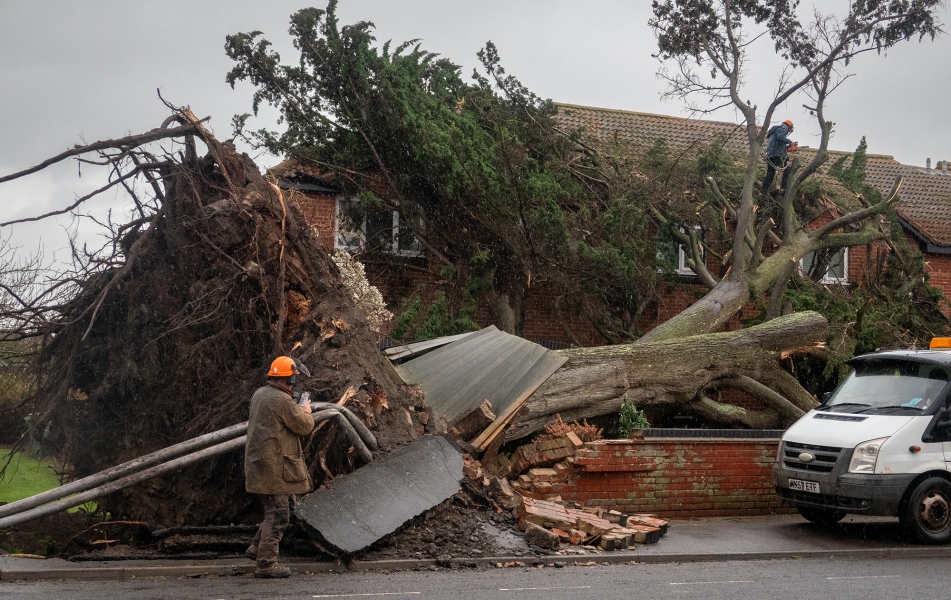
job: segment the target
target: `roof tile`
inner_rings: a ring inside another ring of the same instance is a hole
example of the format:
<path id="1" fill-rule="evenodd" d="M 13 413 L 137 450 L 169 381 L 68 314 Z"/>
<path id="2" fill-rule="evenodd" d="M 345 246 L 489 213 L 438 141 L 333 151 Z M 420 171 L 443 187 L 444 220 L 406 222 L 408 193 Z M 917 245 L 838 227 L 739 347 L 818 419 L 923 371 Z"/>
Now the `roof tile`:
<path id="1" fill-rule="evenodd" d="M 743 125 L 733 123 L 565 104 L 557 104 L 559 112 L 556 118 L 571 129 L 583 129 L 586 135 L 603 142 L 615 139 L 647 149 L 662 137 L 671 148 L 685 149 L 693 145 L 722 142 L 726 149 L 739 153 L 748 153 L 748 144 Z M 898 174 L 904 176 L 896 209 L 899 216 L 923 237 L 938 246 L 951 247 L 951 175 L 935 170 L 928 174 L 922 167 L 901 164 L 890 155 L 867 154 L 866 181 L 884 195 L 890 191 Z M 830 158 L 827 165 L 837 158 L 852 153 L 829 150 Z M 803 146 L 804 154 L 815 150 Z"/>

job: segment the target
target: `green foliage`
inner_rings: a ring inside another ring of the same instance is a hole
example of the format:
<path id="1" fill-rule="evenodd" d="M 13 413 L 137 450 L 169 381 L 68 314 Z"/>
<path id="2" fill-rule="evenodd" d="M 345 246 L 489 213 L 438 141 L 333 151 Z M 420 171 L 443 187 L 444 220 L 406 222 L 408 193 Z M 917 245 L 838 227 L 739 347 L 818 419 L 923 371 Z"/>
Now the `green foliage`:
<path id="1" fill-rule="evenodd" d="M 442 336 L 463 333 L 479 329 L 478 325 L 472 318 L 476 309 L 476 304 L 471 302 L 460 307 L 455 311 L 451 311 L 447 303 L 445 292 L 439 291 L 435 296 L 426 313 L 425 318 L 413 334 L 419 339 L 429 339 Z"/>
<path id="2" fill-rule="evenodd" d="M 927 348 L 932 337 L 948 335 L 951 329 L 940 305 L 946 301 L 940 290 L 930 284 L 923 256 L 918 249 L 908 244 L 902 228 L 893 226 L 886 246 L 864 246 L 866 260 L 857 273 L 853 272 L 849 278 L 861 280 L 859 285 L 831 285 L 818 282 L 823 265 L 827 263 L 829 252 L 816 252 L 814 262 L 819 265 L 816 274 L 795 274 L 784 293 L 784 311 L 817 311 L 829 320 L 830 330 L 826 341 L 828 352 L 824 358 L 798 356 L 794 361 L 796 375 L 806 388 L 814 392 L 831 389 L 850 370 L 846 362 L 854 356 L 883 349 L 906 349 Z M 873 204 L 882 200 L 881 194 L 864 181 L 867 145 L 864 136 L 855 152 L 840 158 L 831 165 L 829 173 L 851 191 L 862 195 Z M 813 177 L 799 189 L 817 198 L 824 194 L 822 180 Z M 748 327 L 762 322 L 765 317 L 765 306 L 762 313 L 742 323 Z M 897 221 L 895 214 L 887 214 L 892 223 Z"/>
<path id="3" fill-rule="evenodd" d="M 16 501 L 56 487 L 60 484 L 59 479 L 52 470 L 50 461 L 46 459 L 34 459 L 19 452 L 11 457 L 8 449 L 0 449 L 0 465 L 5 464 L 10 460 L 10 464 L 0 484 L 0 502 L 7 503 Z"/>
<path id="4" fill-rule="evenodd" d="M 541 282 L 601 326 L 609 337 L 622 340 L 653 293 L 658 274 L 654 265 L 656 249 L 649 235 L 649 192 L 620 153 L 607 158 L 580 151 L 581 133 L 560 131 L 554 121 L 556 106 L 538 97 L 504 71 L 496 47 L 490 43 L 478 54 L 482 68 L 465 83 L 456 64 L 424 50 L 416 41 L 376 46 L 370 22 L 340 26 L 334 1 L 324 9 L 304 9 L 292 15 L 290 33 L 301 56 L 298 62 L 285 64 L 259 31 L 228 36 L 225 48 L 235 65 L 226 79 L 233 85 L 246 80 L 255 86 L 254 112 L 265 102 L 280 109 L 285 132 L 257 131 L 248 136 L 275 154 L 293 156 L 331 169 L 368 215 L 373 210 L 399 210 L 405 223 L 454 269 L 452 284 L 459 291 L 480 280 L 479 294 L 493 292 L 493 298 L 522 299 L 530 285 Z M 449 293 L 429 310 L 426 331 L 460 328 L 473 300 L 464 293 Z M 675 162 L 660 141 L 647 160 L 659 170 Z M 393 191 L 383 199 L 369 193 L 381 180 Z M 397 323 L 396 332 L 406 334 L 415 314 Z M 379 178 L 353 177 L 352 173 L 370 173 Z"/>
<path id="5" fill-rule="evenodd" d="M 622 400 L 622 405 L 619 412 L 619 416 L 618 433 L 621 438 L 626 438 L 630 436 L 632 430 L 649 428 L 650 424 L 644 412 L 628 401 L 626 393 Z"/>
<path id="6" fill-rule="evenodd" d="M 695 62 L 702 68 L 707 69 L 714 60 L 723 60 L 728 54 L 732 38 L 743 38 L 742 23 L 753 21 L 766 29 L 778 55 L 795 67 L 810 68 L 827 56 L 829 38 L 834 38 L 848 53 L 858 53 L 873 49 L 882 52 L 902 41 L 913 39 L 933 38 L 943 31 L 936 14 L 943 6 L 942 0 L 929 0 L 849 3 L 849 14 L 815 15 L 815 19 L 824 25 L 819 35 L 799 20 L 798 3 L 784 0 L 745 0 L 721 4 L 715 0 L 657 0 L 652 4 L 653 17 L 649 22 L 657 38 L 660 58 Z M 731 27 L 726 27 L 723 4 L 728 7 Z M 835 22 L 842 23 L 842 32 L 831 27 Z M 840 60 L 848 64 L 847 58 L 855 54 L 848 54 Z"/>
<path id="7" fill-rule="evenodd" d="M 882 195 L 878 190 L 865 181 L 867 162 L 867 143 L 864 135 L 853 154 L 840 157 L 829 167 L 829 174 L 838 180 L 849 190 L 865 197 L 870 203 L 875 204 L 882 200 Z"/>
<path id="8" fill-rule="evenodd" d="M 23 549 L 12 545 L 4 543 L 0 543 L 0 550 L 2 550 L 8 554 L 23 554 Z"/>
<path id="9" fill-rule="evenodd" d="M 859 145 L 851 156 L 845 155 L 836 160 L 829 168 L 829 173 L 845 185 L 849 189 L 853 191 L 860 191 L 860 189 L 865 183 L 865 174 L 867 163 L 867 143 L 864 135 L 860 141 Z M 844 164 L 849 161 L 848 167 Z"/>
<path id="10" fill-rule="evenodd" d="M 415 293 L 404 301 L 401 312 L 395 317 L 391 337 L 394 339 L 403 339 L 419 312 L 421 305 L 421 300 L 419 294 Z"/>
<path id="11" fill-rule="evenodd" d="M 432 302 L 423 310 L 420 295 L 424 288 L 422 286 L 404 301 L 402 311 L 395 319 L 391 337 L 395 339 L 411 339 L 422 340 L 474 331 L 480 328 L 473 318 L 479 305 L 476 298 L 481 286 L 481 281 L 476 280 L 463 290 L 461 302 L 450 305 L 445 292 L 441 290 L 435 293 Z"/>
<path id="12" fill-rule="evenodd" d="M 49 557 L 59 553 L 59 545 L 57 541 L 48 535 L 39 541 L 40 547 L 39 554 L 42 556 Z"/>

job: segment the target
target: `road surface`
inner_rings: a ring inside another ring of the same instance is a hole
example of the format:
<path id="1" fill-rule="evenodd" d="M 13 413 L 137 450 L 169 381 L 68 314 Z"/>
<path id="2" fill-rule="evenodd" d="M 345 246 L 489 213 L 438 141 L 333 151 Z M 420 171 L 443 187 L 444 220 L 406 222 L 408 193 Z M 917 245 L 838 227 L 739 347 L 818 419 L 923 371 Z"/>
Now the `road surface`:
<path id="1" fill-rule="evenodd" d="M 255 580 L 247 576 L 78 582 L 74 581 L 0 582 L 0 598 L 32 600 L 181 600 L 260 600 L 264 598 L 307 600 L 322 598 L 364 600 L 495 600 L 530 599 L 613 600 L 687 598 L 710 600 L 735 600 L 781 598 L 785 600 L 859 599 L 863 600 L 912 598 L 918 600 L 951 598 L 951 569 L 946 558 L 890 558 L 860 559 L 838 558 L 826 560 L 789 560 L 663 564 L 640 564 L 573 566 L 561 568 L 493 568 L 482 570 L 453 570 L 303 575 L 280 581 Z"/>

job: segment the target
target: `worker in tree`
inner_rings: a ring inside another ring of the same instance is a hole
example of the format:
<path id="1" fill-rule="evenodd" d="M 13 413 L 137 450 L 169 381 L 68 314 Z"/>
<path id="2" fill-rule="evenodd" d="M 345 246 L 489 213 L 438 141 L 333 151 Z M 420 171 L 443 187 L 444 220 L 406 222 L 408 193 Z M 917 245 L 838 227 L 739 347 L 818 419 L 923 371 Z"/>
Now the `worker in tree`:
<path id="1" fill-rule="evenodd" d="M 264 518 L 245 556 L 257 561 L 256 578 L 286 578 L 291 574 L 289 569 L 278 564 L 279 543 L 288 524 L 293 495 L 309 492 L 313 486 L 302 452 L 300 437 L 311 433 L 314 425 L 309 402 L 299 406 L 293 399 L 293 387 L 299 374 L 309 375 L 307 369 L 288 356 L 280 356 L 270 366 L 267 384 L 255 391 L 251 399 L 245 458 L 246 491 L 260 496 L 264 507 Z"/>
<path id="2" fill-rule="evenodd" d="M 762 186 L 763 195 L 768 193 L 773 183 L 777 169 L 783 170 L 780 189 L 785 190 L 788 182 L 789 172 L 786 168 L 787 160 L 787 151 L 798 151 L 798 144 L 787 137 L 794 129 L 792 120 L 785 120 L 779 125 L 773 126 L 768 132 L 766 154 L 767 171 Z"/>

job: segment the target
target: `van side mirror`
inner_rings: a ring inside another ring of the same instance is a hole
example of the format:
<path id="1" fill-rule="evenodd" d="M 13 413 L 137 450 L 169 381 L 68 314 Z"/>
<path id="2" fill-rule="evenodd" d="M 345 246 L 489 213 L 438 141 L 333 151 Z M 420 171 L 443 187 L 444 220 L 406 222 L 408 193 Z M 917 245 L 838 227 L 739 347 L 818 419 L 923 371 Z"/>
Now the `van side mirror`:
<path id="1" fill-rule="evenodd" d="M 832 394 L 832 392 L 825 392 L 821 395 L 820 399 L 823 404 L 828 401 Z"/>
<path id="2" fill-rule="evenodd" d="M 951 441 L 951 409 L 946 403 L 938 411 L 933 418 L 931 422 L 925 430 L 922 436 L 922 441 L 930 443 L 933 442 L 944 442 Z"/>

